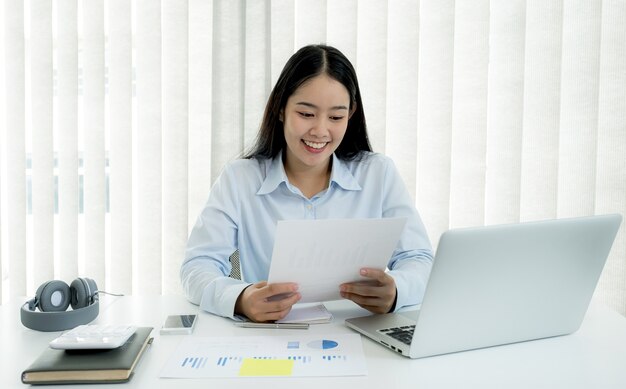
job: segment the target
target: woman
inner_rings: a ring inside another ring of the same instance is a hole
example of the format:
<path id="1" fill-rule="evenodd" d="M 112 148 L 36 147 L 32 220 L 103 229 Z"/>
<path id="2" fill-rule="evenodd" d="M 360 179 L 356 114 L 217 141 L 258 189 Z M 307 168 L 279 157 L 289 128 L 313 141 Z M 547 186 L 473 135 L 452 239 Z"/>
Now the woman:
<path id="1" fill-rule="evenodd" d="M 408 217 L 407 225 L 388 265 L 389 271 L 368 268 L 360 269 L 360 275 L 369 281 L 348 283 L 338 286 L 342 296 L 375 313 L 386 313 L 421 301 L 432 263 L 432 250 L 420 217 L 395 167 L 389 158 L 372 152 L 367 135 L 365 119 L 356 73 L 348 59 L 337 49 L 323 45 L 310 45 L 302 48 L 289 59 L 270 95 L 256 143 L 243 158 L 227 164 L 211 190 L 209 198 L 190 236 L 181 272 L 183 288 L 190 301 L 215 314 L 228 317 L 242 315 L 259 322 L 280 320 L 300 298 L 294 283 L 267 283 L 277 220 L 297 219 Z M 231 269 L 229 256 L 238 249 L 245 282 L 227 277 Z M 275 295 L 288 295 L 283 300 L 269 299 Z"/>

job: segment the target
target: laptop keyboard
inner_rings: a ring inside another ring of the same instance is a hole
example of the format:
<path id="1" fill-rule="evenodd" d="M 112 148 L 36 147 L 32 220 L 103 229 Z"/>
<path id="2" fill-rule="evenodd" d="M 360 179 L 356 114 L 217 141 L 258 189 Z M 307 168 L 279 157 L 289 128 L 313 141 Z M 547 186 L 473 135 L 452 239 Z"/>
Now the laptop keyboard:
<path id="1" fill-rule="evenodd" d="M 395 327 L 387 328 L 379 330 L 378 331 L 385 335 L 389 336 L 405 344 L 410 345 L 415 329 L 415 325 L 406 325 L 408 326 Z"/>

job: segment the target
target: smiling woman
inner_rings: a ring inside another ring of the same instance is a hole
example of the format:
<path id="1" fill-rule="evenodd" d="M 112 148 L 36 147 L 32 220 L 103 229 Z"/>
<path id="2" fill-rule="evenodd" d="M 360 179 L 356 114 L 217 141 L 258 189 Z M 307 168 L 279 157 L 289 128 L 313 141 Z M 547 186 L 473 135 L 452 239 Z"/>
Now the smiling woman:
<path id="1" fill-rule="evenodd" d="M 323 45 L 304 46 L 294 54 L 285 66 L 269 98 L 256 143 L 244 158 L 227 165 L 211 190 L 208 201 L 190 236 L 185 260 L 181 270 L 182 283 L 189 299 L 205 310 L 223 316 L 243 315 L 254 321 L 272 321 L 282 319 L 299 300 L 298 285 L 291 283 L 267 283 L 276 223 L 286 219 L 359 218 L 405 217 L 408 221 L 399 243 L 388 265 L 389 272 L 380 269 L 362 268 L 359 274 L 368 281 L 336 285 L 342 296 L 375 313 L 386 313 L 421 300 L 432 262 L 432 251 L 426 232 L 409 194 L 391 160 L 371 151 L 356 73 L 347 58 L 335 48 Z M 227 277 L 231 270 L 228 256 L 238 249 L 244 282 Z M 272 297 L 277 295 L 288 296 L 279 300 Z"/>
<path id="2" fill-rule="evenodd" d="M 310 198 L 327 187 L 331 169 L 330 160 L 332 155 L 341 143 L 346 132 L 349 116 L 350 98 L 347 89 L 341 84 L 323 73 L 307 81 L 289 98 L 280 120 L 284 123 L 284 136 L 287 145 L 284 164 L 287 176 L 292 184 L 299 188 L 306 197 Z"/>

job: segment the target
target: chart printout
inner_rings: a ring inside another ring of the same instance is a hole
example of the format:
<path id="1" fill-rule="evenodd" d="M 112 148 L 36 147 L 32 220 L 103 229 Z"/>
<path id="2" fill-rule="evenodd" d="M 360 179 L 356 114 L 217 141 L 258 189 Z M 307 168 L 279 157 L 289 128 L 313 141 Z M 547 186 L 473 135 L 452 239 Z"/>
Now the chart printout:
<path id="1" fill-rule="evenodd" d="M 326 335 L 246 336 L 214 337 L 188 337 L 183 339 L 176 350 L 167 361 L 161 372 L 160 378 L 214 378 L 271 376 L 276 377 L 339 376 L 349 376 L 368 375 L 360 335 L 356 334 L 327 334 Z"/>

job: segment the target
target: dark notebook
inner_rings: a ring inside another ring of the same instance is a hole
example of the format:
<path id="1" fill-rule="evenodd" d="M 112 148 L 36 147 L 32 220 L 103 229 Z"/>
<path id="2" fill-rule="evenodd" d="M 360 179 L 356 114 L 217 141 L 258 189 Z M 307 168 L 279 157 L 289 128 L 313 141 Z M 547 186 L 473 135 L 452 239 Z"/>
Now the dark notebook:
<path id="1" fill-rule="evenodd" d="M 125 344 L 116 349 L 96 350 L 59 350 L 48 348 L 22 373 L 22 382 L 26 384 L 61 384 L 84 383 L 116 383 L 129 381 L 136 365 L 147 346 L 153 341 L 149 336 L 153 327 L 139 327 Z"/>

